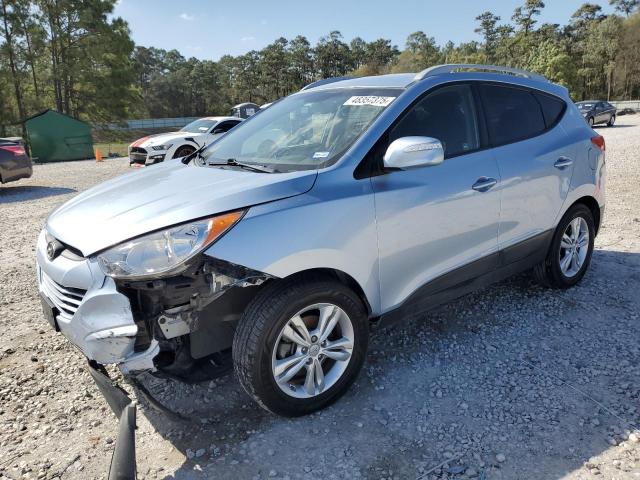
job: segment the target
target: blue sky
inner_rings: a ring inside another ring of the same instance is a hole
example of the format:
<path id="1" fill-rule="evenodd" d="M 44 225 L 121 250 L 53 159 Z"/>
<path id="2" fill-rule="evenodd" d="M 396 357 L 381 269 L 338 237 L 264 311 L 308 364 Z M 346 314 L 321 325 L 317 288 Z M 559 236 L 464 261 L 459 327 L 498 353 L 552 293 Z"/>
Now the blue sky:
<path id="1" fill-rule="evenodd" d="M 128 21 L 134 41 L 139 45 L 178 50 L 185 56 L 217 60 L 224 54 L 239 55 L 254 49 L 259 50 L 281 35 L 289 39 L 299 34 L 305 35 L 312 44 L 332 30 L 340 30 L 347 41 L 358 35 L 368 41 L 382 37 L 391 39 L 392 43 L 403 49 L 408 33 L 421 30 L 441 44 L 451 39 L 456 43 L 480 38 L 472 31 L 476 26 L 475 17 L 487 8 L 508 22 L 515 7 L 523 4 L 525 0 L 495 0 L 491 2 L 479 2 L 475 0 L 397 0 L 393 2 L 378 0 L 322 0 L 318 1 L 290 0 L 238 0 L 234 1 L 194 0 L 120 0 L 114 13 Z M 540 22 L 566 24 L 570 16 L 586 0 L 547 0 Z M 597 1 L 606 13 L 612 11 L 606 0 Z"/>

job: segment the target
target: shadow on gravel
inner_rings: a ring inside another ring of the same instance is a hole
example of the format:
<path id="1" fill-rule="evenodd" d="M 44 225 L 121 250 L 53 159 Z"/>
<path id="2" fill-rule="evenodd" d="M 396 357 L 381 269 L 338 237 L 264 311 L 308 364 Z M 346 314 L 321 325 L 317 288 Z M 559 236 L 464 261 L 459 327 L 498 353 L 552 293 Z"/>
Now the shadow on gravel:
<path id="1" fill-rule="evenodd" d="M 297 419 L 278 418 L 262 410 L 247 396 L 232 375 L 199 385 L 185 386 L 162 380 L 150 386 L 165 404 L 191 418 L 191 422 L 175 422 L 147 406 L 143 412 L 161 436 L 169 440 L 187 458 L 175 474 L 159 478 L 172 479 L 215 478 L 219 479 L 280 477 L 299 478 L 415 478 L 558 479 L 584 466 L 591 458 L 617 446 L 633 423 L 640 424 L 640 370 L 632 367 L 640 362 L 640 303 L 636 293 L 640 285 L 640 254 L 596 249 L 590 271 L 577 287 L 565 291 L 542 289 L 525 273 L 453 302 L 425 315 L 416 315 L 403 324 L 372 337 L 367 361 L 356 383 L 343 399 L 320 413 Z"/>
<path id="2" fill-rule="evenodd" d="M 57 187 L 35 186 L 2 186 L 0 189 L 0 204 L 15 203 L 40 199 L 48 197 L 63 195 L 76 192 L 77 190 L 69 188 Z"/>

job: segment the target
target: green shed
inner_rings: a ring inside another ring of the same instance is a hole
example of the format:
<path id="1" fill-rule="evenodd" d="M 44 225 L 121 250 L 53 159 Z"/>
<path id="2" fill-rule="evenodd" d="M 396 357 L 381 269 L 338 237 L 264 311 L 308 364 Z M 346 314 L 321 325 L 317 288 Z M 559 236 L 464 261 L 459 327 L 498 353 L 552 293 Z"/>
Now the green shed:
<path id="1" fill-rule="evenodd" d="M 52 110 L 46 110 L 25 120 L 25 125 L 29 143 L 31 156 L 35 162 L 44 162 L 78 160 L 94 158 L 93 145 L 90 125 L 84 122 L 62 113 Z"/>

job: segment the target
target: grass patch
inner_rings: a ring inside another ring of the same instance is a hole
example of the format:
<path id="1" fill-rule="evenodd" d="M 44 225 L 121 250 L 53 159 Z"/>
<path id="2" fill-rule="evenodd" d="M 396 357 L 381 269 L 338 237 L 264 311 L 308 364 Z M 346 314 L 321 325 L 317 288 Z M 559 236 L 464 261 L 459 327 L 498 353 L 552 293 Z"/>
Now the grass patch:
<path id="1" fill-rule="evenodd" d="M 94 151 L 99 148 L 104 158 L 117 154 L 119 156 L 127 156 L 128 153 L 127 150 L 129 143 L 109 142 L 105 142 L 103 143 L 94 143 Z"/>

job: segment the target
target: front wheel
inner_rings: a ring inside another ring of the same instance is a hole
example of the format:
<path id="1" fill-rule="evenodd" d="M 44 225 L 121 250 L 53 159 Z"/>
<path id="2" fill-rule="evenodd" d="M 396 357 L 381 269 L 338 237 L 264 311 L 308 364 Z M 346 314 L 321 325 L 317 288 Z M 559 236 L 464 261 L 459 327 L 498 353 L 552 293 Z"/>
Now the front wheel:
<path id="1" fill-rule="evenodd" d="M 276 283 L 262 290 L 247 308 L 240 321 L 233 342 L 234 368 L 243 387 L 262 407 L 274 413 L 286 416 L 300 416 L 325 407 L 343 395 L 355 379 L 363 364 L 368 344 L 368 318 L 361 300 L 350 289 L 329 277 L 310 275 Z"/>
<path id="2" fill-rule="evenodd" d="M 573 286 L 581 280 L 589 266 L 594 246 L 595 232 L 595 227 L 592 213 L 585 205 L 579 204 L 572 207 L 562 218 L 554 234 L 549 251 L 545 260 L 534 268 L 534 274 L 539 283 L 548 287 L 565 289 Z"/>
<path id="3" fill-rule="evenodd" d="M 589 117 L 588 119 L 588 123 L 590 127 L 593 127 L 595 123 L 594 119 L 593 117 Z"/>
<path id="4" fill-rule="evenodd" d="M 607 126 L 611 127 L 614 126 L 616 120 L 616 116 L 614 115 L 613 114 L 610 118 L 609 123 L 608 121 Z"/>
<path id="5" fill-rule="evenodd" d="M 181 158 L 186 156 L 194 152 L 196 150 L 192 146 L 186 145 L 179 147 L 174 154 L 172 158 Z"/>

